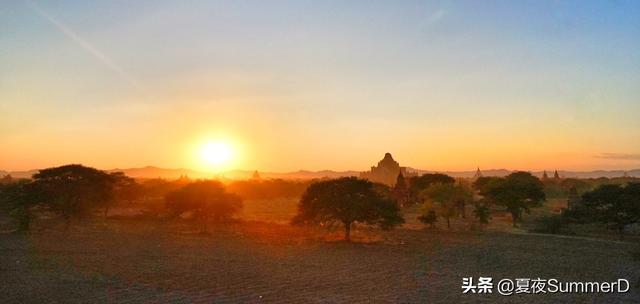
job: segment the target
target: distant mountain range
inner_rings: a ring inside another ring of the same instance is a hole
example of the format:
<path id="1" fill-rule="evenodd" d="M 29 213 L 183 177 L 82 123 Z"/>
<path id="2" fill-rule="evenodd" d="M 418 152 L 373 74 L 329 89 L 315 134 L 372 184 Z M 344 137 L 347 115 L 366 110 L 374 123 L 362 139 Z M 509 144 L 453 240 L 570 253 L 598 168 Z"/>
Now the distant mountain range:
<path id="1" fill-rule="evenodd" d="M 182 176 L 186 176 L 190 178 L 210 178 L 245 179 L 249 178 L 253 175 L 254 171 L 244 170 L 233 170 L 220 173 L 211 173 L 188 169 L 170 169 L 151 166 L 145 166 L 147 167 L 106 170 L 109 172 L 122 172 L 129 176 L 136 178 L 157 178 L 176 179 Z M 334 171 L 330 170 L 314 171 L 300 170 L 298 171 L 280 173 L 276 172 L 259 172 L 260 176 L 264 178 L 301 179 L 324 178 L 334 178 L 348 176 L 358 176 L 361 171 Z M 593 178 L 604 177 L 611 178 L 624 176 L 625 172 L 629 177 L 640 177 L 640 169 L 632 170 L 607 170 L 585 171 L 558 171 L 559 175 L 566 178 L 572 177 L 579 178 Z M 475 174 L 475 170 L 471 171 L 440 171 L 422 170 L 408 167 L 407 171 L 418 174 L 433 173 L 441 173 L 456 177 L 470 178 Z M 13 177 L 18 178 L 29 178 L 39 170 L 17 171 L 4 171 L 0 170 L 0 177 L 9 174 Z M 489 170 L 481 170 L 483 176 L 504 176 L 514 171 L 503 169 L 491 169 Z M 544 171 L 535 171 L 531 173 L 540 177 Z M 547 170 L 547 174 L 552 178 L 553 172 Z"/>

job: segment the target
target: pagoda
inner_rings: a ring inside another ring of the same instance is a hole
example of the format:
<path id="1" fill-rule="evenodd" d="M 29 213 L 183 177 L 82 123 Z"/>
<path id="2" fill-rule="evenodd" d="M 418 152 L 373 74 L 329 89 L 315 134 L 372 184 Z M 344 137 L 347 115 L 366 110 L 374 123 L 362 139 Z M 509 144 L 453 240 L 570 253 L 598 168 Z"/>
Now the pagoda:
<path id="1" fill-rule="evenodd" d="M 477 167 L 477 171 L 475 173 L 472 178 L 472 180 L 476 180 L 482 177 L 483 177 L 483 175 L 479 168 L 480 167 Z"/>
<path id="2" fill-rule="evenodd" d="M 395 161 L 390 153 L 385 153 L 384 158 L 378 162 L 377 166 L 372 166 L 370 171 L 361 172 L 360 177 L 371 181 L 381 183 L 393 187 L 398 181 L 400 175 L 402 175 L 403 179 L 409 175 L 406 171 L 406 167 L 401 167 L 397 161 Z"/>

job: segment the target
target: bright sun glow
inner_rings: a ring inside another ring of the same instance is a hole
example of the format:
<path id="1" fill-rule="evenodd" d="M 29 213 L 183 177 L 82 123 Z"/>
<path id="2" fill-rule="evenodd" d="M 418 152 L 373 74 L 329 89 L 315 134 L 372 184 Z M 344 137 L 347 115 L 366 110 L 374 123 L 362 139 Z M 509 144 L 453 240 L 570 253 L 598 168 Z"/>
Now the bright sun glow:
<path id="1" fill-rule="evenodd" d="M 224 142 L 210 142 L 203 145 L 201 149 L 201 157 L 204 162 L 209 165 L 224 165 L 228 163 L 231 159 L 233 155 L 232 149 L 230 145 Z"/>

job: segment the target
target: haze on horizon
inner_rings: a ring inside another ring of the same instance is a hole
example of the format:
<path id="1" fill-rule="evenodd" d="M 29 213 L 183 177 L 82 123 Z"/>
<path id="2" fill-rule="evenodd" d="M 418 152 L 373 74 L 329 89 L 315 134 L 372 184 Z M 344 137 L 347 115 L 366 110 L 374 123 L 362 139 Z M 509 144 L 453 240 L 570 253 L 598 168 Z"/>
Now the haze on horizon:
<path id="1" fill-rule="evenodd" d="M 233 156 L 225 168 L 283 172 L 301 169 L 365 170 L 389 151 L 402 165 L 429 170 L 472 170 L 476 168 L 594 170 L 640 168 L 640 2 L 634 1 L 398 1 L 117 1 L 90 2 L 68 1 L 6 1 L 0 4 L 0 170 L 24 170 L 77 162 L 104 169 L 147 166 L 204 169 L 198 150 L 209 142 L 223 142 L 233 147 Z"/>

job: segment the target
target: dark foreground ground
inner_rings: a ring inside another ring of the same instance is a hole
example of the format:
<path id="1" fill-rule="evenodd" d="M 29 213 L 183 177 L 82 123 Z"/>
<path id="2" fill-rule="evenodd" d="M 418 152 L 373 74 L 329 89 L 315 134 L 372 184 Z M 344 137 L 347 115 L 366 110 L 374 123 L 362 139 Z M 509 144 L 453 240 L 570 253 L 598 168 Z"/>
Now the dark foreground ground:
<path id="1" fill-rule="evenodd" d="M 640 290 L 637 286 L 640 268 L 632 254 L 637 248 L 633 244 L 603 241 L 502 233 L 490 233 L 421 231 L 401 229 L 386 233 L 372 232 L 359 232 L 351 244 L 321 237 L 318 233 L 281 225 L 257 223 L 238 223 L 223 227 L 212 227 L 210 236 L 185 233 L 188 226 L 172 227 L 129 221 L 110 220 L 97 223 L 77 225 L 67 232 L 58 229 L 36 232 L 29 235 L 0 234 L 0 303 L 189 303 L 193 302 L 212 303 L 352 303 L 356 302 L 447 303 L 640 303 Z M 554 278 L 566 281 L 613 281 L 619 278 L 629 279 L 635 286 L 626 294 L 521 295 L 512 296 L 461 294 L 462 277 L 490 276 L 496 280 L 504 278 Z"/>

